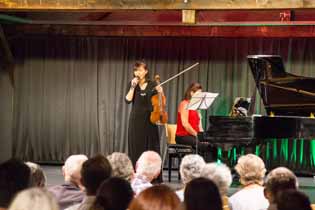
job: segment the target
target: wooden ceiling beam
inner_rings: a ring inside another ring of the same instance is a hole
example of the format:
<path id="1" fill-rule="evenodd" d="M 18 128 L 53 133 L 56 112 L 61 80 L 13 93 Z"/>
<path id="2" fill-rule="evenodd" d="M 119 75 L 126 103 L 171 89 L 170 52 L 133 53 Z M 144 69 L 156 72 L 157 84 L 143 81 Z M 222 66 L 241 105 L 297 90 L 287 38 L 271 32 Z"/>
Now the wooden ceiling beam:
<path id="1" fill-rule="evenodd" d="M 8 36 L 12 35 L 14 37 L 17 33 L 22 36 L 29 35 L 51 35 L 74 36 L 118 36 L 122 37 L 126 36 L 145 37 L 225 37 L 229 38 L 254 37 L 276 37 L 280 38 L 299 37 L 315 37 L 315 25 L 304 25 L 298 26 L 294 25 L 278 26 L 202 26 L 174 26 L 162 25 L 158 26 L 154 25 L 124 25 L 126 26 L 118 25 L 14 25 L 7 25 L 5 29 Z"/>
<path id="2" fill-rule="evenodd" d="M 27 11 L 65 11 L 69 10 L 78 11 L 86 10 L 84 11 L 99 12 L 105 10 L 118 10 L 133 9 L 156 10 L 166 10 L 170 9 L 174 10 L 191 9 L 196 10 L 205 9 L 209 10 L 234 9 L 236 10 L 241 9 L 283 9 L 292 8 L 290 9 L 299 8 L 315 8 L 315 0 L 296 0 L 292 1 L 284 0 L 222 0 L 215 0 L 134 0 L 130 1 L 120 0 L 22 0 L 0 0 L 0 10 Z"/>
<path id="3" fill-rule="evenodd" d="M 4 13 L 0 14 L 0 21 L 15 24 L 64 24 L 71 24 L 75 25 L 80 24 L 104 24 L 108 23 L 108 25 L 116 23 L 118 24 L 127 25 L 131 22 L 140 22 L 149 24 L 172 23 L 180 24 L 182 21 L 182 11 L 178 10 L 159 10 L 155 11 L 149 10 L 123 10 L 118 11 L 93 13 L 84 12 L 80 13 L 66 12 L 68 13 L 52 12 L 39 12 L 17 13 Z M 258 22 L 288 21 L 315 21 L 315 9 L 298 9 L 294 10 L 284 9 L 275 9 L 273 10 L 204 10 L 196 11 L 195 16 L 197 24 L 212 22 Z"/>

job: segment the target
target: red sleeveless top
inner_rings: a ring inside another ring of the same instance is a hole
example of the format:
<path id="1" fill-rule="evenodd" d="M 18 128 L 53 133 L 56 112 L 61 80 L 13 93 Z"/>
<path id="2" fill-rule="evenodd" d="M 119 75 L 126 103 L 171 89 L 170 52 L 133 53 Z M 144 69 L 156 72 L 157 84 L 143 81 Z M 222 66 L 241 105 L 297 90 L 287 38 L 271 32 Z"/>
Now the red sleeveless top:
<path id="1" fill-rule="evenodd" d="M 194 110 L 188 110 L 188 121 L 189 123 L 196 132 L 197 132 L 201 131 L 199 129 L 200 119 L 198 111 Z M 180 112 L 178 112 L 177 117 L 177 124 L 176 135 L 179 136 L 186 136 L 191 135 L 191 134 L 187 132 L 185 128 L 184 128 L 182 123 L 181 116 Z M 186 99 L 185 101 L 187 101 Z"/>

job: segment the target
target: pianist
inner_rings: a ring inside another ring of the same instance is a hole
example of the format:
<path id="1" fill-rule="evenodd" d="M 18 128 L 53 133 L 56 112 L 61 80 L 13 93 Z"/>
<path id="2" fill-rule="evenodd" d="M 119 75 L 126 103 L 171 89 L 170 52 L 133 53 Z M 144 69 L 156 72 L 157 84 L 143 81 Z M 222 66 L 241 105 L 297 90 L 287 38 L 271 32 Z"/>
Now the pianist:
<path id="1" fill-rule="evenodd" d="M 200 113 L 196 110 L 188 110 L 188 105 L 193 94 L 197 93 L 202 91 L 202 86 L 198 83 L 195 82 L 190 85 L 185 92 L 184 98 L 180 103 L 178 107 L 177 122 L 176 138 L 175 139 L 177 144 L 191 145 L 194 149 L 198 143 L 198 151 L 204 154 L 207 161 L 211 161 L 210 152 L 211 147 L 210 147 L 209 143 L 199 142 L 197 138 L 197 134 L 203 130 L 201 123 L 201 117 Z"/>

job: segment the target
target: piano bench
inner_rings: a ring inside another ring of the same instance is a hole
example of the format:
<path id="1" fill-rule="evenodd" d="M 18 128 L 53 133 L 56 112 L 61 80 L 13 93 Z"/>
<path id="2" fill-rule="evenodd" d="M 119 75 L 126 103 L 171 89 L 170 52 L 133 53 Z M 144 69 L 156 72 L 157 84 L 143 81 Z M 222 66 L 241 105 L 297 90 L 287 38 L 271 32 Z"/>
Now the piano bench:
<path id="1" fill-rule="evenodd" d="M 169 144 L 167 145 L 168 161 L 168 181 L 171 182 L 171 175 L 172 169 L 174 169 L 178 170 L 178 180 L 180 180 L 181 179 L 179 170 L 181 161 L 184 156 L 189 154 L 193 154 L 194 152 L 193 148 L 191 146 L 179 144 Z M 178 161 L 178 168 L 173 168 L 173 159 L 177 159 Z"/>

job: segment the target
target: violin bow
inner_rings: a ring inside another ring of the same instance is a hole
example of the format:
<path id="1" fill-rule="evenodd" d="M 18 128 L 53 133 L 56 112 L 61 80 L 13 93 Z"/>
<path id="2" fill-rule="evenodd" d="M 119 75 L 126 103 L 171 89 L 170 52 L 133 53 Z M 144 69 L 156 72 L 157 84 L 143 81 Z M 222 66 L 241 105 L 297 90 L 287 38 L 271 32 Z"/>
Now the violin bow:
<path id="1" fill-rule="evenodd" d="M 173 76 L 159 84 L 161 86 L 166 83 L 174 79 L 184 73 L 192 69 L 198 65 L 199 65 L 199 62 L 196 63 L 186 68 L 177 74 Z"/>

